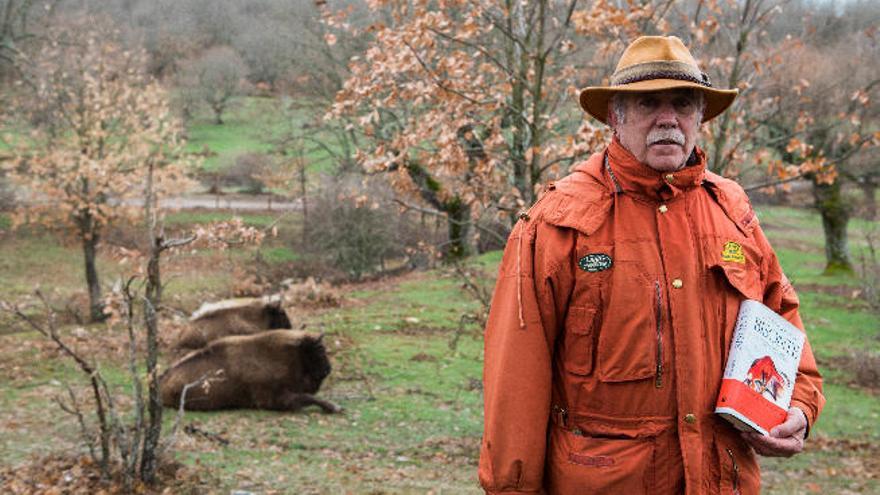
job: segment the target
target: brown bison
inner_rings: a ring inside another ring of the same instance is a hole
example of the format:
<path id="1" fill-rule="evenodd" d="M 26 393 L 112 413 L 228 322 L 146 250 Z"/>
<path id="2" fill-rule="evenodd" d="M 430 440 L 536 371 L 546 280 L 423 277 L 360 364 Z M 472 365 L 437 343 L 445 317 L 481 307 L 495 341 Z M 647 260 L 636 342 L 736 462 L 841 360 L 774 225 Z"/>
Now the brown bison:
<path id="1" fill-rule="evenodd" d="M 317 405 L 327 412 L 337 412 L 342 409 L 334 403 L 314 397 L 324 379 L 329 375 L 331 368 L 322 340 L 322 335 L 296 330 L 272 330 L 253 335 L 224 337 L 213 341 L 203 348 L 188 354 L 170 366 L 160 379 L 162 404 L 168 407 L 179 407 L 181 395 L 185 386 L 207 378 L 207 382 L 188 388 L 184 403 L 186 410 L 212 410 L 238 408 L 250 408 L 291 411 L 310 405 Z"/>
<path id="2" fill-rule="evenodd" d="M 239 298 L 204 304 L 190 317 L 190 326 L 182 332 L 176 344 L 177 349 L 199 349 L 215 339 L 232 335 L 248 335 L 272 329 L 288 329 L 293 327 L 283 307 L 281 295 L 274 295 L 257 298 Z"/>

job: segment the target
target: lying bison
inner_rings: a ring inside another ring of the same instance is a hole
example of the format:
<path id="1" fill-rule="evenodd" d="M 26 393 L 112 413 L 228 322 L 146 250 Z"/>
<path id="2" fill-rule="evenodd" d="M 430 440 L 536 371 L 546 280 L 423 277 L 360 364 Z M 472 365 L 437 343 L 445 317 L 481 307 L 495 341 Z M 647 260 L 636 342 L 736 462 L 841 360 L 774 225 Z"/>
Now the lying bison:
<path id="1" fill-rule="evenodd" d="M 199 349 L 215 339 L 232 335 L 248 335 L 272 329 L 288 329 L 293 327 L 283 307 L 280 294 L 258 298 L 239 298 L 204 304 L 190 317 L 190 326 L 182 332 L 176 344 L 177 349 Z"/>
<path id="2" fill-rule="evenodd" d="M 212 410 L 236 408 L 250 408 L 291 411 L 310 405 L 317 405 L 327 412 L 337 412 L 341 410 L 336 404 L 313 396 L 331 370 L 321 335 L 295 330 L 272 330 L 253 335 L 224 337 L 213 341 L 203 348 L 188 354 L 170 366 L 161 378 L 161 400 L 166 407 L 178 407 L 184 387 L 208 378 L 206 383 L 188 388 L 184 403 L 185 410 Z"/>

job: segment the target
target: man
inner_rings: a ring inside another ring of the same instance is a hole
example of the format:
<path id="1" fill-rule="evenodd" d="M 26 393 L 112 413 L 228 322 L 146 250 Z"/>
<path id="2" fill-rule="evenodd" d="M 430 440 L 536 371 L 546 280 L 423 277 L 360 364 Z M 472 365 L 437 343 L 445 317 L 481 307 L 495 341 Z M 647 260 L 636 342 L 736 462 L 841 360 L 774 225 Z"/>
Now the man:
<path id="1" fill-rule="evenodd" d="M 740 301 L 758 299 L 802 329 L 796 297 L 756 219 L 745 193 L 737 184 L 707 171 L 705 154 L 695 145 L 701 124 L 724 112 L 738 92 L 714 89 L 682 42 L 676 37 L 642 37 L 633 42 L 623 54 L 609 86 L 585 88 L 579 97 L 583 109 L 615 130 L 612 143 L 548 189 L 539 202 L 518 221 L 505 250 L 485 335 L 485 424 L 479 470 L 481 484 L 490 493 L 613 494 L 758 494 L 761 475 L 754 455 L 789 456 L 799 452 L 824 403 L 820 377 L 808 343 L 803 353 L 787 419 L 767 436 L 742 434 L 713 413 Z"/>

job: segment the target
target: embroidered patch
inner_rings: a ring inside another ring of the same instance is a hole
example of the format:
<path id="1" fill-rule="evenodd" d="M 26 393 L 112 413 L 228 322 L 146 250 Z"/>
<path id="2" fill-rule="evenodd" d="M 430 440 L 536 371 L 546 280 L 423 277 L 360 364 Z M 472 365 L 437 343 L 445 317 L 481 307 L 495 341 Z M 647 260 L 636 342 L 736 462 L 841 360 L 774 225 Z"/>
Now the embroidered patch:
<path id="1" fill-rule="evenodd" d="M 739 263 L 745 263 L 745 256 L 743 252 L 742 246 L 738 243 L 731 241 L 724 244 L 721 256 L 723 261 Z"/>
<path id="2" fill-rule="evenodd" d="M 603 253 L 591 253 L 582 257 L 578 262 L 578 266 L 583 270 L 589 272 L 597 272 L 609 269 L 613 264 L 610 256 Z"/>

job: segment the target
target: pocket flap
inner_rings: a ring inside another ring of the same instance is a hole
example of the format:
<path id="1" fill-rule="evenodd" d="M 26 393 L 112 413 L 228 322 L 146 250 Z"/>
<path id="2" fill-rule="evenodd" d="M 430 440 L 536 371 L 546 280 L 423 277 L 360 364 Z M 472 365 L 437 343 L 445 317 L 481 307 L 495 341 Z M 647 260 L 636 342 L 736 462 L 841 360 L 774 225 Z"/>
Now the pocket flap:
<path id="1" fill-rule="evenodd" d="M 593 366 L 593 329 L 598 309 L 594 308 L 571 306 L 568 311 L 565 324 L 565 337 L 563 343 L 562 355 L 565 368 L 568 372 L 579 375 L 587 375 L 591 373 Z"/>
<path id="2" fill-rule="evenodd" d="M 738 239 L 724 242 L 709 242 L 704 245 L 704 254 L 708 268 L 717 271 L 723 275 L 730 285 L 743 295 L 746 299 L 762 300 L 763 298 L 760 276 L 761 252 L 746 239 Z"/>
<path id="3" fill-rule="evenodd" d="M 757 271 L 746 265 L 735 265 L 721 264 L 712 267 L 722 272 L 725 278 L 731 286 L 738 290 L 746 299 L 751 299 L 761 301 L 763 298 L 760 277 Z"/>
<path id="4" fill-rule="evenodd" d="M 565 325 L 566 331 L 580 335 L 584 335 L 591 334 L 594 320 L 597 310 L 596 308 L 580 307 L 573 306 L 569 308 Z"/>

